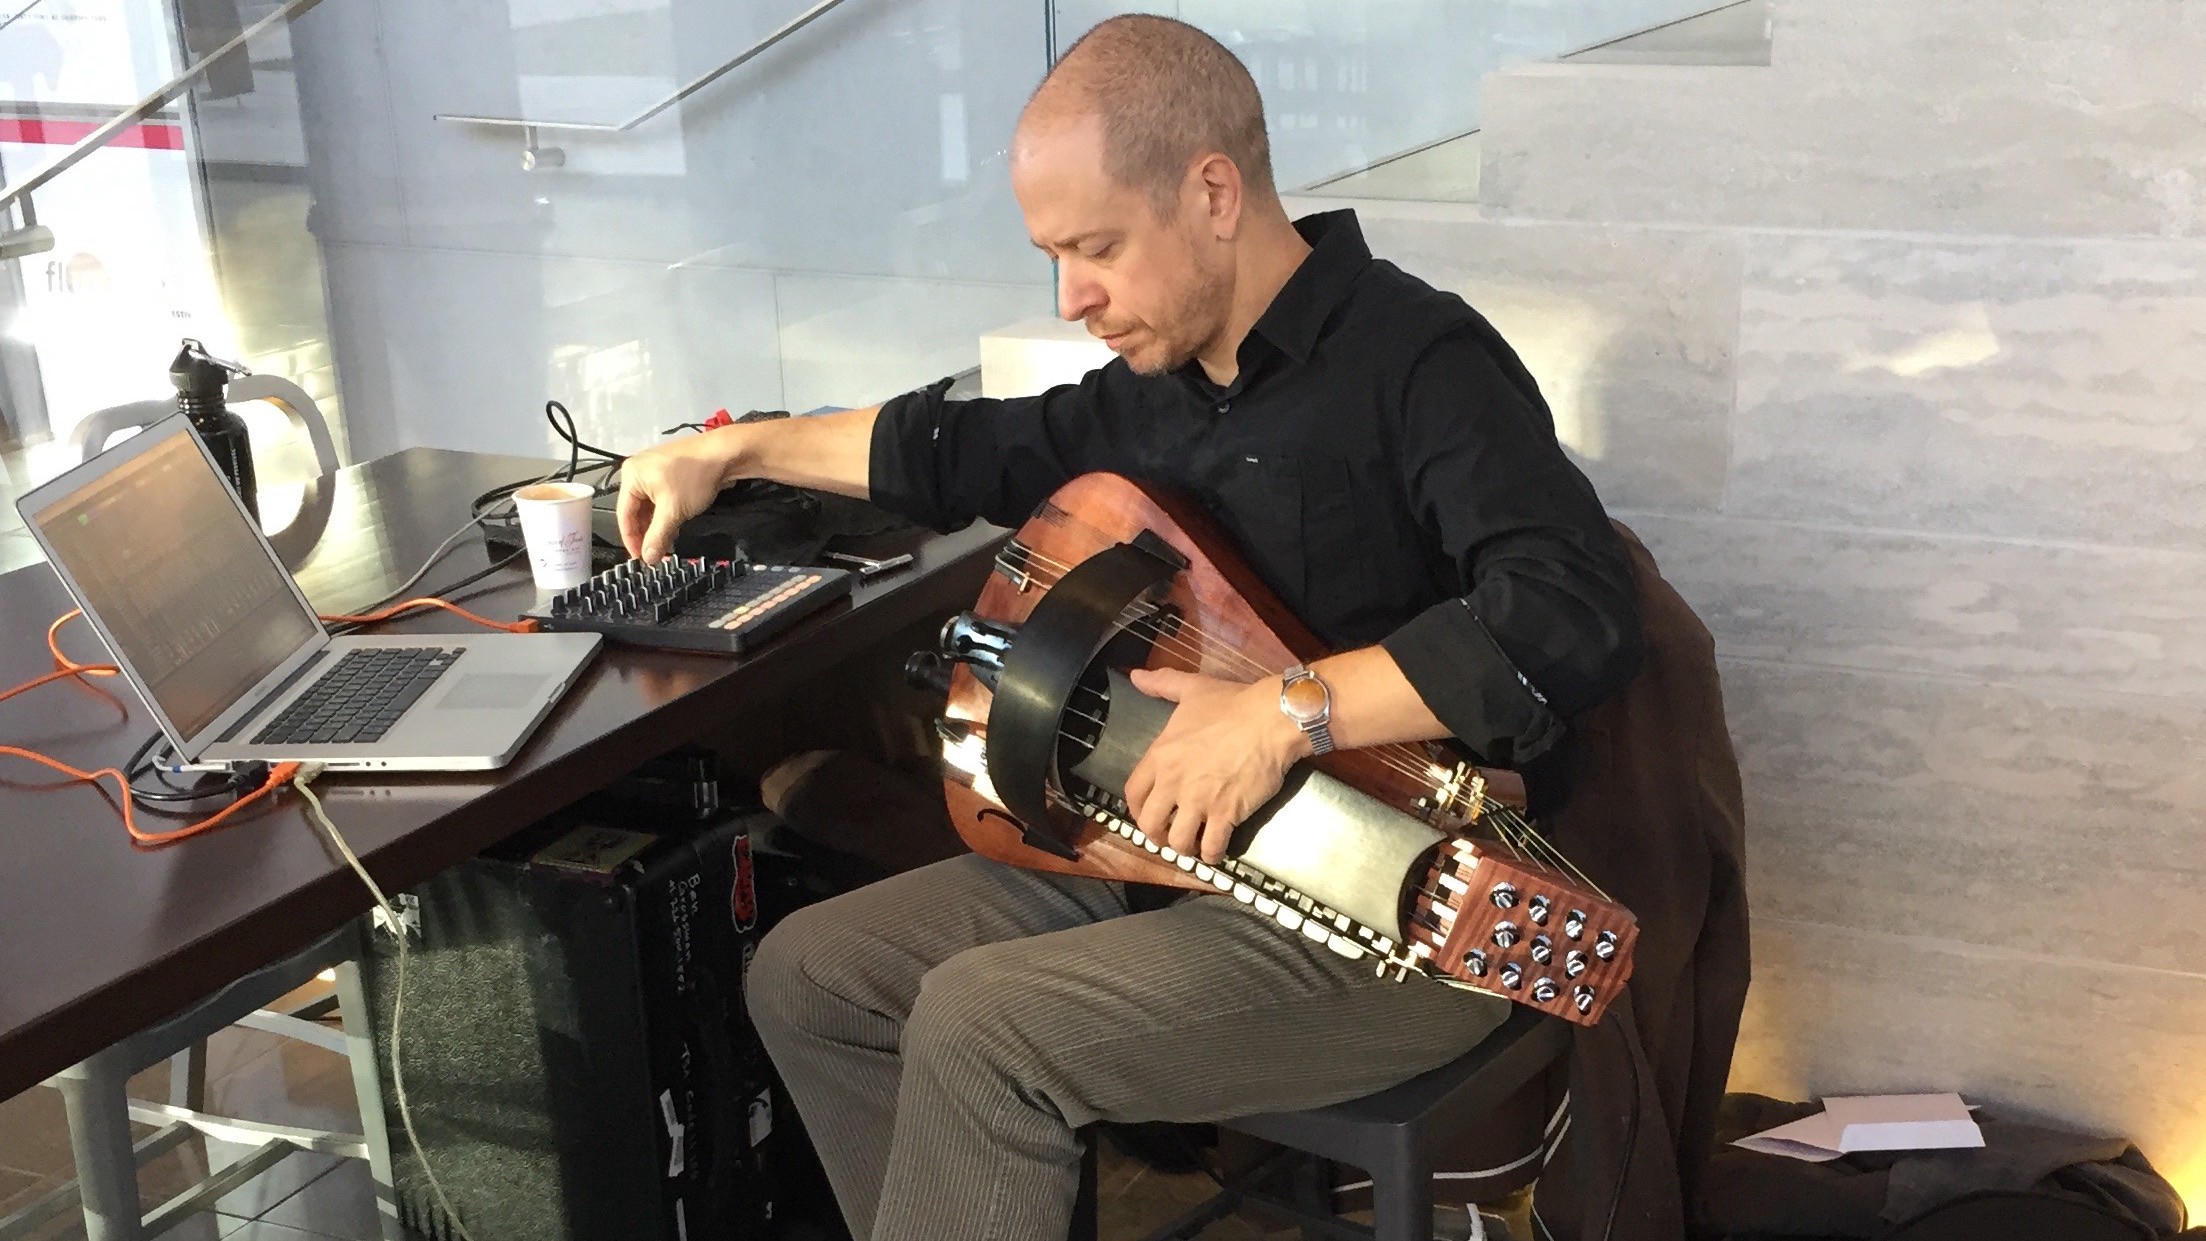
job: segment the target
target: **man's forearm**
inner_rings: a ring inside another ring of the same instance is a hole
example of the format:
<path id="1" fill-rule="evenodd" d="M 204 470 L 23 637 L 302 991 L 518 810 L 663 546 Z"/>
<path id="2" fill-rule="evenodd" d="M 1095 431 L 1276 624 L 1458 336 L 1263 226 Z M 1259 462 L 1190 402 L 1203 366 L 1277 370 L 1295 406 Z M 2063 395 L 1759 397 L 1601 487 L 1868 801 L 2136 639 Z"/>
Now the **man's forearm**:
<path id="1" fill-rule="evenodd" d="M 862 499 L 869 497 L 869 469 L 872 433 L 879 406 L 835 413 L 792 417 L 769 422 L 740 424 L 706 433 L 723 441 L 724 459 L 721 483 L 723 487 L 746 478 L 761 478 Z"/>
<path id="2" fill-rule="evenodd" d="M 1374 646 L 1339 653 L 1313 662 L 1310 666 L 1331 692 L 1331 715 L 1328 728 L 1336 748 L 1347 749 L 1445 738 L 1450 735 L 1384 649 Z M 1301 737 L 1297 755 L 1307 756 L 1310 744 L 1291 719 L 1274 710 L 1280 725 Z M 1280 678 L 1268 679 L 1269 692 L 1276 697 Z"/>

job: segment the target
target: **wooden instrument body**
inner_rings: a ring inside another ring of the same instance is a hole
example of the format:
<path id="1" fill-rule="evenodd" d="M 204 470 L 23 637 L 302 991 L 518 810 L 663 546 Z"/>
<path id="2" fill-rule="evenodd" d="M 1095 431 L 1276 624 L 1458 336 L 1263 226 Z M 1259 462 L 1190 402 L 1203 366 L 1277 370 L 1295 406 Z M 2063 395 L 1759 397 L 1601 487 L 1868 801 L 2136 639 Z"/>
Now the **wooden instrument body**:
<path id="1" fill-rule="evenodd" d="M 1181 630 L 1203 634 L 1203 641 L 1160 641 L 1145 666 L 1189 671 L 1237 682 L 1251 682 L 1330 652 L 1237 557 L 1225 552 L 1231 540 L 1183 500 L 1115 475 L 1091 474 L 1072 480 L 1015 534 L 1013 546 L 1024 549 L 1031 568 L 1024 584 L 1000 569 L 988 579 L 972 612 L 986 620 L 1021 623 L 1062 570 L 1149 530 L 1189 560 L 1187 570 L 1175 576 L 1163 604 L 1182 617 Z M 948 790 L 957 831 L 977 853 L 1023 867 L 1208 891 L 1212 888 L 1070 810 L 1058 809 L 1053 827 L 1083 855 L 1074 863 L 1022 843 L 1020 828 L 1003 817 L 1004 807 L 952 775 Z M 1425 817 L 1417 802 L 1431 795 L 1455 759 L 1436 750 L 1431 771 L 1416 779 L 1368 750 L 1342 750 L 1310 760 L 1314 766 L 1408 813 Z M 986 727 L 991 693 L 967 668 L 957 667 L 945 716 Z M 1521 782 L 1510 772 L 1486 771 L 1490 795 L 1522 805 Z"/>
<path id="2" fill-rule="evenodd" d="M 1345 783 L 1452 836 L 1405 899 L 1404 915 L 1425 927 L 1390 951 L 1380 939 L 1381 974 L 1405 963 L 1528 1003 L 1531 985 L 1554 973 L 1548 1001 L 1532 1005 L 1577 1022 L 1596 1020 L 1627 976 L 1636 926 L 1626 911 L 1586 893 L 1554 867 L 1461 835 L 1485 805 L 1523 806 L 1523 783 L 1511 772 L 1473 768 L 1441 745 L 1334 751 L 1306 762 Z M 984 620 L 1018 626 L 1067 569 L 1147 531 L 1188 562 L 1153 601 L 1177 622 L 1149 647 L 1144 667 L 1176 669 L 1248 683 L 1329 652 L 1241 561 L 1228 537 L 1187 501 L 1112 474 L 1089 474 L 1065 484 L 1008 542 L 971 613 Z M 1049 829 L 1078 855 L 1072 860 L 1025 843 L 1023 826 L 994 795 L 983 755 L 993 694 L 969 668 L 953 666 L 945 718 L 960 727 L 971 750 L 949 745 L 944 766 L 947 801 L 955 828 L 970 847 L 987 857 L 1032 869 L 1213 892 L 1231 885 L 1205 880 L 1073 808 L 1053 804 Z M 1599 961 L 1572 950 L 1572 978 L 1599 984 L 1598 1000 L 1581 997 L 1575 1008 L 1562 972 L 1561 926 L 1574 913 L 1588 949 L 1596 935 L 1606 942 Z M 1501 892 L 1553 892 L 1537 927 L 1511 908 L 1482 898 Z M 1556 968 L 1542 971 L 1509 943 L 1536 937 Z M 1512 961 L 1523 985 L 1496 986 L 1499 972 Z M 1556 943 L 1542 932 L 1551 903 Z"/>

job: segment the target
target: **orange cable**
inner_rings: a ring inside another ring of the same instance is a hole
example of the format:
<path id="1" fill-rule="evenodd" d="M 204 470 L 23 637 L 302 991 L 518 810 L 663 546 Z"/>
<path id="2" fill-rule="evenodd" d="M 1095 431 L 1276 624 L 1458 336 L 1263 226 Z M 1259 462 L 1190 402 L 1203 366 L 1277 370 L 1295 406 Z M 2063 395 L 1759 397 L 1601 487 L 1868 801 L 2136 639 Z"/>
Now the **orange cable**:
<path id="1" fill-rule="evenodd" d="M 158 832 L 143 831 L 137 826 L 127 777 L 118 769 L 112 767 L 85 771 L 33 751 L 0 744 L 0 755 L 23 758 L 82 782 L 95 783 L 102 778 L 113 778 L 122 792 L 120 806 L 123 822 L 132 839 L 144 845 L 166 845 L 205 833 L 223 825 L 248 806 L 262 799 L 290 780 L 300 768 L 296 762 L 279 764 L 273 768 L 261 786 L 207 818 L 180 828 Z"/>
<path id="2" fill-rule="evenodd" d="M 355 615 L 323 615 L 319 618 L 326 623 L 371 624 L 383 622 L 422 608 L 434 607 L 450 611 L 467 620 L 490 629 L 512 633 L 538 632 L 539 626 L 533 619 L 508 624 L 488 619 L 442 599 L 431 597 L 423 597 L 405 601 L 371 613 Z"/>
<path id="3" fill-rule="evenodd" d="M 82 615 L 81 609 L 74 609 L 53 620 L 46 633 L 46 643 L 55 666 L 55 671 L 0 692 L 0 702 L 43 685 L 72 677 L 115 676 L 119 670 L 113 665 L 81 663 L 64 654 L 59 647 L 58 632 L 65 623 Z"/>
<path id="4" fill-rule="evenodd" d="M 0 755 L 26 759 L 77 781 L 97 784 L 103 778 L 113 778 L 121 792 L 120 810 L 124 825 L 133 840 L 143 845 L 165 845 L 191 838 L 222 826 L 247 807 L 288 783 L 301 768 L 298 762 L 277 764 L 259 787 L 209 817 L 180 828 L 157 832 L 142 831 L 137 825 L 129 780 L 123 771 L 111 767 L 85 771 L 45 755 L 20 747 L 0 745 Z M 80 663 L 60 650 L 58 635 L 63 624 L 82 615 L 81 609 L 73 609 L 51 622 L 45 640 L 56 667 L 54 671 L 0 693 L 1 702 L 43 685 L 74 677 L 114 676 L 120 671 L 114 665 Z M 493 621 L 441 599 L 423 596 L 365 615 L 320 616 L 324 622 L 366 624 L 388 620 L 425 607 L 442 608 L 479 625 L 504 632 L 521 633 L 537 631 L 539 627 L 533 619 L 510 624 Z"/>

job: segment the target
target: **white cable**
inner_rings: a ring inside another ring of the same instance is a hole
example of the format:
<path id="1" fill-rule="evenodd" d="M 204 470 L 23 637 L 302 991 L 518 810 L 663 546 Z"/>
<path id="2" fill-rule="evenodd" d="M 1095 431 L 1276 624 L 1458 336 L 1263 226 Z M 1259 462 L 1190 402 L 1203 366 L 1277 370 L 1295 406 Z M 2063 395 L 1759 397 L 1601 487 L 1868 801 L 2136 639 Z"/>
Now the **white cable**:
<path id="1" fill-rule="evenodd" d="M 366 885 L 398 942 L 396 977 L 392 1006 L 390 1051 L 393 1089 L 407 1139 L 443 1213 L 463 1241 L 474 1241 L 437 1179 L 414 1125 L 404 1083 L 400 1053 L 409 935 L 394 906 L 365 868 L 325 810 L 317 795 L 309 788 L 309 781 L 322 773 L 320 764 L 302 764 L 292 781 L 306 801 L 310 817 L 321 827 L 343 858 Z"/>

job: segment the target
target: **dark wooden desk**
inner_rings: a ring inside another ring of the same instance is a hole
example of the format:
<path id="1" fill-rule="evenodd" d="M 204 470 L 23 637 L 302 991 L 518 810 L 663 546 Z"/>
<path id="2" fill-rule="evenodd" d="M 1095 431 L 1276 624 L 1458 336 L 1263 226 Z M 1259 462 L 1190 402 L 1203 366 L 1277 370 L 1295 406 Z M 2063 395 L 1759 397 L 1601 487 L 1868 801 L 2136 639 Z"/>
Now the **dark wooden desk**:
<path id="1" fill-rule="evenodd" d="M 0 760 L 0 1098 L 7 1098 L 248 972 L 299 949 L 369 908 L 367 892 L 288 796 L 233 827 L 154 852 L 136 849 L 124 831 L 111 798 L 82 785 L 53 786 L 21 760 Z M 410 887 L 624 772 L 927 615 L 960 608 L 975 598 L 1001 531 L 980 525 L 958 534 L 915 539 L 916 565 L 860 587 L 853 603 L 815 616 L 746 659 L 608 648 L 508 769 L 480 777 L 328 777 L 317 785 L 332 815 L 386 890 Z M 317 485 L 294 535 L 278 538 L 309 596 L 327 613 L 357 608 L 396 586 L 465 518 L 468 499 L 500 483 L 545 472 L 544 461 L 418 449 L 343 471 Z M 0 739 L 88 768 L 119 764 L 155 727 L 126 684 L 113 680 L 63 681 L 0 704 Z M 47 566 L 0 575 L 0 688 L 50 670 L 41 633 L 72 602 Z M 514 567 L 497 579 L 506 586 L 469 604 L 491 616 L 512 616 L 532 598 L 525 568 Z M 424 585 L 453 581 L 487 563 L 479 540 L 453 552 Z M 88 628 L 67 628 L 63 646 L 80 658 L 104 657 Z M 418 630 L 465 628 L 442 617 L 408 624 Z"/>

